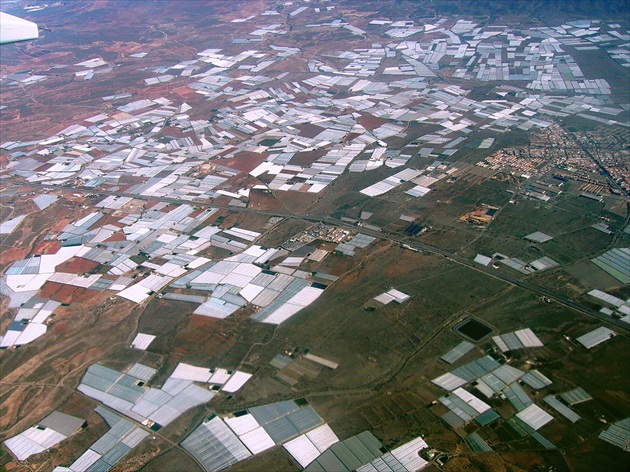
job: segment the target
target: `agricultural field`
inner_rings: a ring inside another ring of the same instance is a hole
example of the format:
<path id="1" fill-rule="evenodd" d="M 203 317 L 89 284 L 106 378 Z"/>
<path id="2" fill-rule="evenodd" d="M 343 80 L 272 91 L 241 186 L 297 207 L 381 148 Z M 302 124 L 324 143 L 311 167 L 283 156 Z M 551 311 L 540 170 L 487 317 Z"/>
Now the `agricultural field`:
<path id="1" fill-rule="evenodd" d="M 2 45 L 0 120 L 0 471 L 294 471 L 307 470 L 555 471 L 628 470 L 630 437 L 630 293 L 629 28 L 627 3 L 595 0 L 575 3 L 537 0 L 512 2 L 301 0 L 292 1 L 64 2 L 38 5 L 18 0 L 3 4 L 3 11 L 39 24 L 39 39 Z"/>

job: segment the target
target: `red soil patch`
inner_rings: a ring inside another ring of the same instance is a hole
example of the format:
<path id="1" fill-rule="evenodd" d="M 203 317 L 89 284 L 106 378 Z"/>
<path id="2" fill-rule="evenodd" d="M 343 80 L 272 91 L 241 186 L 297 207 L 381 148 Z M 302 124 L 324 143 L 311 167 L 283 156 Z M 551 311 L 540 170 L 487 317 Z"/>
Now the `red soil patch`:
<path id="1" fill-rule="evenodd" d="M 39 293 L 42 298 L 46 298 L 58 301 L 62 303 L 70 304 L 71 303 L 76 304 L 91 301 L 97 293 L 95 291 L 73 286 L 61 284 L 49 281 L 45 283 Z"/>
<path id="2" fill-rule="evenodd" d="M 233 169 L 238 170 L 242 172 L 248 173 L 255 168 L 266 159 L 266 155 L 250 152 L 241 152 L 236 157 L 228 159 L 221 159 L 220 164 Z"/>
<path id="3" fill-rule="evenodd" d="M 196 329 L 202 327 L 211 327 L 217 324 L 219 320 L 216 318 L 193 314 L 190 318 L 188 326 L 189 329 Z"/>
<path id="4" fill-rule="evenodd" d="M 42 165 L 37 167 L 37 170 L 42 172 L 47 170 L 54 166 L 56 164 L 50 163 L 46 163 Z"/>
<path id="5" fill-rule="evenodd" d="M 126 240 L 126 236 L 122 231 L 118 231 L 120 232 L 115 233 L 104 241 L 105 242 L 113 242 L 124 241 Z"/>
<path id="6" fill-rule="evenodd" d="M 192 345 L 196 348 L 191 351 L 198 355 L 202 355 L 205 357 L 211 357 L 227 351 L 236 344 L 236 339 L 228 337 L 218 329 L 222 320 L 198 315 L 192 315 L 186 328 L 178 334 L 175 340 L 175 349 L 179 352 L 191 352 L 187 347 Z"/>
<path id="7" fill-rule="evenodd" d="M 67 218 L 63 218 L 59 220 L 58 220 L 56 224 L 51 228 L 51 231 L 55 231 L 56 232 L 60 231 L 68 224 L 73 220 L 68 218 Z"/>
<path id="8" fill-rule="evenodd" d="M 221 195 L 215 199 L 215 203 L 219 205 L 228 205 L 230 201 L 231 201 L 233 197 L 225 195 Z"/>
<path id="9" fill-rule="evenodd" d="M 251 208 L 255 208 L 267 210 L 271 211 L 274 210 L 287 210 L 282 204 L 273 194 L 268 191 L 258 190 L 252 190 L 250 193 L 249 204 L 247 205 Z"/>
<path id="10" fill-rule="evenodd" d="M 121 185 L 118 189 L 118 190 L 120 193 L 124 193 L 128 191 L 131 187 L 135 185 L 136 184 L 124 184 L 126 185 Z"/>
<path id="11" fill-rule="evenodd" d="M 185 134 L 182 129 L 176 127 L 170 126 L 165 126 L 162 130 L 160 134 L 176 138 L 184 138 L 188 136 L 188 134 Z"/>
<path id="12" fill-rule="evenodd" d="M 386 120 L 369 115 L 362 115 L 357 121 L 368 130 L 372 130 L 381 126 L 387 122 Z"/>
<path id="13" fill-rule="evenodd" d="M 85 201 L 85 197 L 83 196 L 76 196 L 73 194 L 66 194 L 63 198 L 69 201 L 81 204 Z"/>
<path id="14" fill-rule="evenodd" d="M 45 241 L 38 244 L 35 248 L 33 252 L 40 255 L 49 254 L 56 254 L 59 250 L 61 246 L 57 240 L 51 240 L 49 241 Z"/>
<path id="15" fill-rule="evenodd" d="M 56 267 L 55 272 L 64 272 L 76 274 L 81 274 L 93 271 L 100 263 L 79 257 L 74 257 Z"/>
<path id="16" fill-rule="evenodd" d="M 184 347 L 180 346 L 175 346 L 177 347 L 173 347 L 172 352 L 171 360 L 176 362 L 189 356 L 189 350 Z"/>
<path id="17" fill-rule="evenodd" d="M 313 163 L 319 158 L 324 155 L 326 151 L 322 150 L 316 150 L 312 151 L 302 152 L 296 154 L 290 161 L 290 165 L 296 165 L 306 167 Z"/>
<path id="18" fill-rule="evenodd" d="M 161 212 L 166 213 L 167 213 L 177 208 L 177 205 L 169 203 L 160 210 Z"/>
<path id="19" fill-rule="evenodd" d="M 54 282 L 46 282 L 42 287 L 40 291 L 40 295 L 44 298 L 54 299 L 63 303 L 70 303 L 71 299 L 66 301 L 66 299 L 70 294 L 65 293 L 67 288 L 74 288 L 72 287 Z M 62 293 L 62 289 L 64 292 Z"/>
<path id="20" fill-rule="evenodd" d="M 390 266 L 385 272 L 386 277 L 395 277 L 401 275 L 405 273 L 405 271 L 397 267 Z"/>
<path id="21" fill-rule="evenodd" d="M 58 335 L 66 331 L 67 327 L 66 323 L 62 321 L 57 321 L 52 324 L 53 329 L 55 334 Z"/>
<path id="22" fill-rule="evenodd" d="M 11 248 L 5 249 L 3 248 L 0 254 L 0 264 L 6 264 L 15 261 L 20 260 L 25 258 L 28 253 L 28 249 L 23 249 Z"/>
<path id="23" fill-rule="evenodd" d="M 307 124 L 295 125 L 296 128 L 300 130 L 300 135 L 309 138 L 313 138 L 325 130 L 325 128 L 314 124 Z"/>
<path id="24" fill-rule="evenodd" d="M 93 149 L 88 153 L 96 159 L 98 159 L 105 156 L 107 154 L 104 152 L 99 150 Z"/>
<path id="25" fill-rule="evenodd" d="M 117 221 L 121 219 L 121 217 L 119 216 L 107 215 L 107 216 L 99 221 L 99 226 L 112 225 L 116 226 L 120 228 L 122 225 Z"/>
<path id="26" fill-rule="evenodd" d="M 193 211 L 194 212 L 190 214 L 189 217 L 194 218 L 200 214 L 206 209 L 204 208 L 198 208 L 197 210 Z"/>
<path id="27" fill-rule="evenodd" d="M 192 89 L 186 86 L 182 86 L 184 87 L 179 87 L 172 90 L 172 92 L 184 98 L 188 98 L 190 97 L 197 96 L 196 92 Z"/>

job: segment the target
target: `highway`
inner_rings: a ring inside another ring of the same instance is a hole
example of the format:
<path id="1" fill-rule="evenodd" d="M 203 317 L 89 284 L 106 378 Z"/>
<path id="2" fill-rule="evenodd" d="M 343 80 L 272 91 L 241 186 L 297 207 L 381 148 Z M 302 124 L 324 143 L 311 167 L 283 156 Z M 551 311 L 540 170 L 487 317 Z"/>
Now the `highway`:
<path id="1" fill-rule="evenodd" d="M 18 187 L 41 190 L 88 194 L 103 196 L 115 196 L 128 197 L 140 200 L 152 200 L 175 204 L 187 204 L 202 208 L 215 208 L 238 212 L 250 213 L 275 217 L 299 219 L 327 224 L 354 230 L 373 237 L 406 245 L 411 248 L 424 253 L 442 256 L 452 262 L 503 282 L 516 286 L 536 295 L 556 302 L 566 307 L 626 331 L 630 331 L 630 324 L 621 321 L 584 306 L 578 302 L 557 294 L 547 289 L 516 277 L 499 272 L 494 269 L 482 266 L 462 257 L 435 246 L 413 242 L 408 238 L 391 233 L 371 230 L 360 226 L 352 225 L 327 215 L 305 214 L 300 215 L 287 211 L 274 211 L 204 202 L 190 201 L 167 197 L 144 196 L 131 193 L 79 188 L 71 186 L 57 186 L 38 184 L 23 184 Z"/>

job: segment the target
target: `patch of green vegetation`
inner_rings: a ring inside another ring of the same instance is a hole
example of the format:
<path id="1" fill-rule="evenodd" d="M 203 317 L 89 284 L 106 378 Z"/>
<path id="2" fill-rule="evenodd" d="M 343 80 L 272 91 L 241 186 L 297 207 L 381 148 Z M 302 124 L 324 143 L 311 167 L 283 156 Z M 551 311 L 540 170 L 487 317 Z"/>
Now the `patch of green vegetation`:
<path id="1" fill-rule="evenodd" d="M 138 254 L 130 257 L 131 260 L 138 265 L 140 265 L 148 260 L 149 260 L 149 256 L 145 254 Z"/>
<path id="2" fill-rule="evenodd" d="M 268 138 L 263 140 L 258 143 L 262 146 L 270 147 L 277 143 L 277 142 L 281 140 L 273 138 L 272 138 Z"/>

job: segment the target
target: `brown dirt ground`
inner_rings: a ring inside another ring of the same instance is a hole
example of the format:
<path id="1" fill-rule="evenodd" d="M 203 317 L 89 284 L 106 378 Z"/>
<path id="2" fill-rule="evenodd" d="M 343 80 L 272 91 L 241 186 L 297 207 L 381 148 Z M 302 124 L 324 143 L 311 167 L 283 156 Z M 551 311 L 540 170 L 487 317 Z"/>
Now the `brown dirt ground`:
<path id="1" fill-rule="evenodd" d="M 24 248 L 20 249 L 12 247 L 13 248 L 3 248 L 0 257 L 0 264 L 7 264 L 14 261 L 24 259 L 28 254 L 28 249 Z"/>
<path id="2" fill-rule="evenodd" d="M 266 155 L 252 152 L 239 152 L 234 158 L 222 159 L 218 162 L 223 165 L 232 169 L 238 170 L 242 172 L 248 173 L 265 160 Z"/>
<path id="3" fill-rule="evenodd" d="M 51 240 L 49 241 L 44 241 L 40 243 L 34 248 L 33 253 L 42 255 L 49 254 L 56 254 L 59 250 L 61 246 L 57 240 Z"/>
<path id="4" fill-rule="evenodd" d="M 49 281 L 44 284 L 39 293 L 39 296 L 58 301 L 62 303 L 82 304 L 86 304 L 98 294 L 96 291 Z"/>
<path id="5" fill-rule="evenodd" d="M 123 232 L 119 231 L 120 232 L 115 233 L 104 241 L 105 242 L 113 242 L 124 241 L 126 240 L 126 236 Z"/>
<path id="6" fill-rule="evenodd" d="M 73 257 L 67 261 L 57 266 L 55 269 L 56 272 L 66 272 L 76 274 L 81 274 L 88 273 L 92 271 L 101 264 L 81 257 Z"/>

